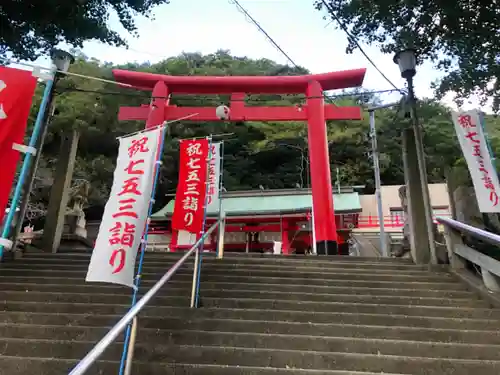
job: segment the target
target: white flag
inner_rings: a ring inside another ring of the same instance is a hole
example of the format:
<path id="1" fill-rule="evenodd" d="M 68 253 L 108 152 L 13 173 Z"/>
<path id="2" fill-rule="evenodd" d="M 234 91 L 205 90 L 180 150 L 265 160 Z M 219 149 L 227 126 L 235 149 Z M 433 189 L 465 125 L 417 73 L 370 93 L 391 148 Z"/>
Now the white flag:
<path id="1" fill-rule="evenodd" d="M 86 281 L 91 282 L 108 282 L 133 287 L 135 263 L 148 216 L 148 212 L 153 186 L 158 147 L 162 133 L 162 129 L 156 129 L 120 139 L 119 150 L 112 188 L 109 199 L 106 205 L 88 270 Z"/>
<path id="2" fill-rule="evenodd" d="M 218 212 L 219 208 L 219 191 L 221 163 L 221 142 L 216 143 L 212 143 L 211 156 L 209 167 L 207 193 L 207 211 L 210 213 Z"/>
<path id="3" fill-rule="evenodd" d="M 479 209 L 483 213 L 495 213 L 500 212 L 499 195 L 500 197 L 500 186 L 498 176 L 492 160 L 484 133 L 480 113 L 476 110 L 462 112 L 452 112 L 452 117 L 457 136 L 472 179 Z"/>

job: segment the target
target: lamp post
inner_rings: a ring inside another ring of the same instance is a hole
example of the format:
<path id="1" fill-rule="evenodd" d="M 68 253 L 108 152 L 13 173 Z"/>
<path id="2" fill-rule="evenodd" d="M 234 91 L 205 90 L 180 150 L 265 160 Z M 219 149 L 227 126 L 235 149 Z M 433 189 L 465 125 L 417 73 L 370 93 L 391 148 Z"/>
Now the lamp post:
<path id="1" fill-rule="evenodd" d="M 50 55 L 52 63 L 56 70 L 54 76 L 52 86 L 48 95 L 48 100 L 46 109 L 43 115 L 43 120 L 40 131 L 41 135 L 37 142 L 36 148 L 38 151 L 35 156 L 35 158 L 30 170 L 30 173 L 24 185 L 24 194 L 20 208 L 15 230 L 13 236 L 14 250 L 15 248 L 17 240 L 22 230 L 24 219 L 29 202 L 30 194 L 32 190 L 42 151 L 47 132 L 48 126 L 54 114 L 53 102 L 57 83 L 63 74 L 68 71 L 69 67 L 75 60 L 71 54 L 65 51 L 57 49 L 52 50 Z"/>
<path id="2" fill-rule="evenodd" d="M 431 262 L 437 264 L 436 252 L 434 238 L 434 227 L 431 202 L 428 185 L 422 134 L 422 130 L 418 120 L 417 113 L 416 99 L 414 91 L 413 78 L 416 74 L 416 66 L 417 62 L 415 49 L 406 49 L 399 52 L 395 55 L 393 60 L 399 67 L 402 77 L 407 80 L 408 88 L 408 99 L 410 106 L 410 110 L 416 146 L 416 153 L 421 186 L 422 198 L 424 207 L 425 217 Z"/>

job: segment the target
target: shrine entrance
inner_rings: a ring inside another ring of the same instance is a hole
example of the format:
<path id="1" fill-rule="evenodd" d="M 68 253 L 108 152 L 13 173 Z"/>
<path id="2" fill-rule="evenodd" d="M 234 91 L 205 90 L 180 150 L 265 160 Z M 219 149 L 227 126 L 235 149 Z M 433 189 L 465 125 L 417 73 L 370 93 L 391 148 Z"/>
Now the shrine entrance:
<path id="1" fill-rule="evenodd" d="M 366 69 L 358 69 L 321 74 L 297 76 L 173 76 L 122 70 L 113 70 L 116 81 L 141 89 L 152 90 L 152 99 L 149 105 L 138 107 L 120 107 L 119 120 L 146 120 L 146 128 L 159 125 L 166 121 L 189 118 L 185 121 L 231 121 L 235 122 L 254 121 L 305 121 L 308 125 L 308 143 L 313 203 L 314 223 L 317 253 L 321 255 L 333 255 L 338 253 L 337 238 L 334 210 L 326 122 L 328 120 L 361 120 L 363 111 L 358 107 L 339 107 L 333 104 L 324 104 L 324 91 L 362 86 Z M 170 94 L 230 94 L 230 112 L 227 119 L 218 118 L 214 107 L 180 107 L 168 104 Z M 245 101 L 246 94 L 306 94 L 306 103 L 302 106 L 278 106 L 268 107 L 246 106 Z"/>

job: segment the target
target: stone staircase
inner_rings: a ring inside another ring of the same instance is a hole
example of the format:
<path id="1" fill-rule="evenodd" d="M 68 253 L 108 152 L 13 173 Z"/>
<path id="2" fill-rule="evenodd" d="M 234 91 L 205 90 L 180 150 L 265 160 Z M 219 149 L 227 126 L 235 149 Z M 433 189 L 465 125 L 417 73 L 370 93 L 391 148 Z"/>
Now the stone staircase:
<path id="1" fill-rule="evenodd" d="M 221 261 L 205 256 L 202 271 L 202 308 L 194 311 L 188 308 L 192 274 L 192 258 L 140 316 L 134 370 L 137 375 L 183 374 L 188 375 L 346 375 L 403 374 L 426 375 L 496 375 L 500 374 L 500 310 L 493 309 L 445 271 L 431 271 L 403 260 L 326 257 L 229 256 Z M 0 375 L 65 375 L 126 311 L 130 300 L 130 289 L 102 284 L 86 284 L 84 280 L 89 254 L 47 254 L 31 253 L 18 260 L 1 264 L 0 277 Z M 154 253 L 146 256 L 143 289 L 148 289 L 180 256 Z M 109 348 L 100 361 L 88 374 L 115 375 L 122 349 L 121 342 Z"/>

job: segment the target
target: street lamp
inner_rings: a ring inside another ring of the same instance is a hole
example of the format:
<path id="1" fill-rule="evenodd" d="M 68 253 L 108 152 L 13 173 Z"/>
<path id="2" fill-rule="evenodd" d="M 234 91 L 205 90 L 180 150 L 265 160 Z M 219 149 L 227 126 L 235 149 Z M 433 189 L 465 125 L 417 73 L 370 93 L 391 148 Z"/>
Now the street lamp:
<path id="1" fill-rule="evenodd" d="M 407 80 L 408 88 L 408 100 L 410 107 L 410 111 L 415 139 L 416 153 L 423 200 L 425 214 L 425 218 L 431 259 L 432 263 L 437 264 L 436 250 L 435 246 L 433 217 L 428 184 L 423 143 L 422 130 L 418 120 L 417 111 L 416 99 L 414 91 L 413 78 L 416 74 L 416 63 L 417 65 L 416 52 L 414 49 L 406 49 L 399 52 L 395 55 L 393 60 L 398 66 L 400 70 L 401 76 Z"/>
<path id="2" fill-rule="evenodd" d="M 71 64 L 74 63 L 75 59 L 70 53 L 59 49 L 53 49 L 50 54 L 52 63 L 56 70 L 54 74 L 53 83 L 47 98 L 47 105 L 44 113 L 40 131 L 41 136 L 39 138 L 37 142 L 36 148 L 38 151 L 36 154 L 27 179 L 24 184 L 24 194 L 20 208 L 17 222 L 13 237 L 14 248 L 15 248 L 16 242 L 23 227 L 23 222 L 29 202 L 30 194 L 32 190 L 37 170 L 41 156 L 41 151 L 43 147 L 47 132 L 48 126 L 52 117 L 54 112 L 53 101 L 57 83 L 61 76 L 68 71 Z"/>
<path id="3" fill-rule="evenodd" d="M 75 60 L 73 56 L 69 53 L 65 51 L 57 49 L 53 49 L 51 52 L 51 59 L 53 64 L 54 64 L 58 71 L 64 72 L 68 72 L 69 67 Z"/>
<path id="4" fill-rule="evenodd" d="M 415 50 L 411 49 L 407 49 L 397 53 L 394 57 L 393 61 L 398 65 L 401 73 L 401 76 L 406 79 L 410 79 L 414 77 L 416 73 L 416 54 Z"/>

